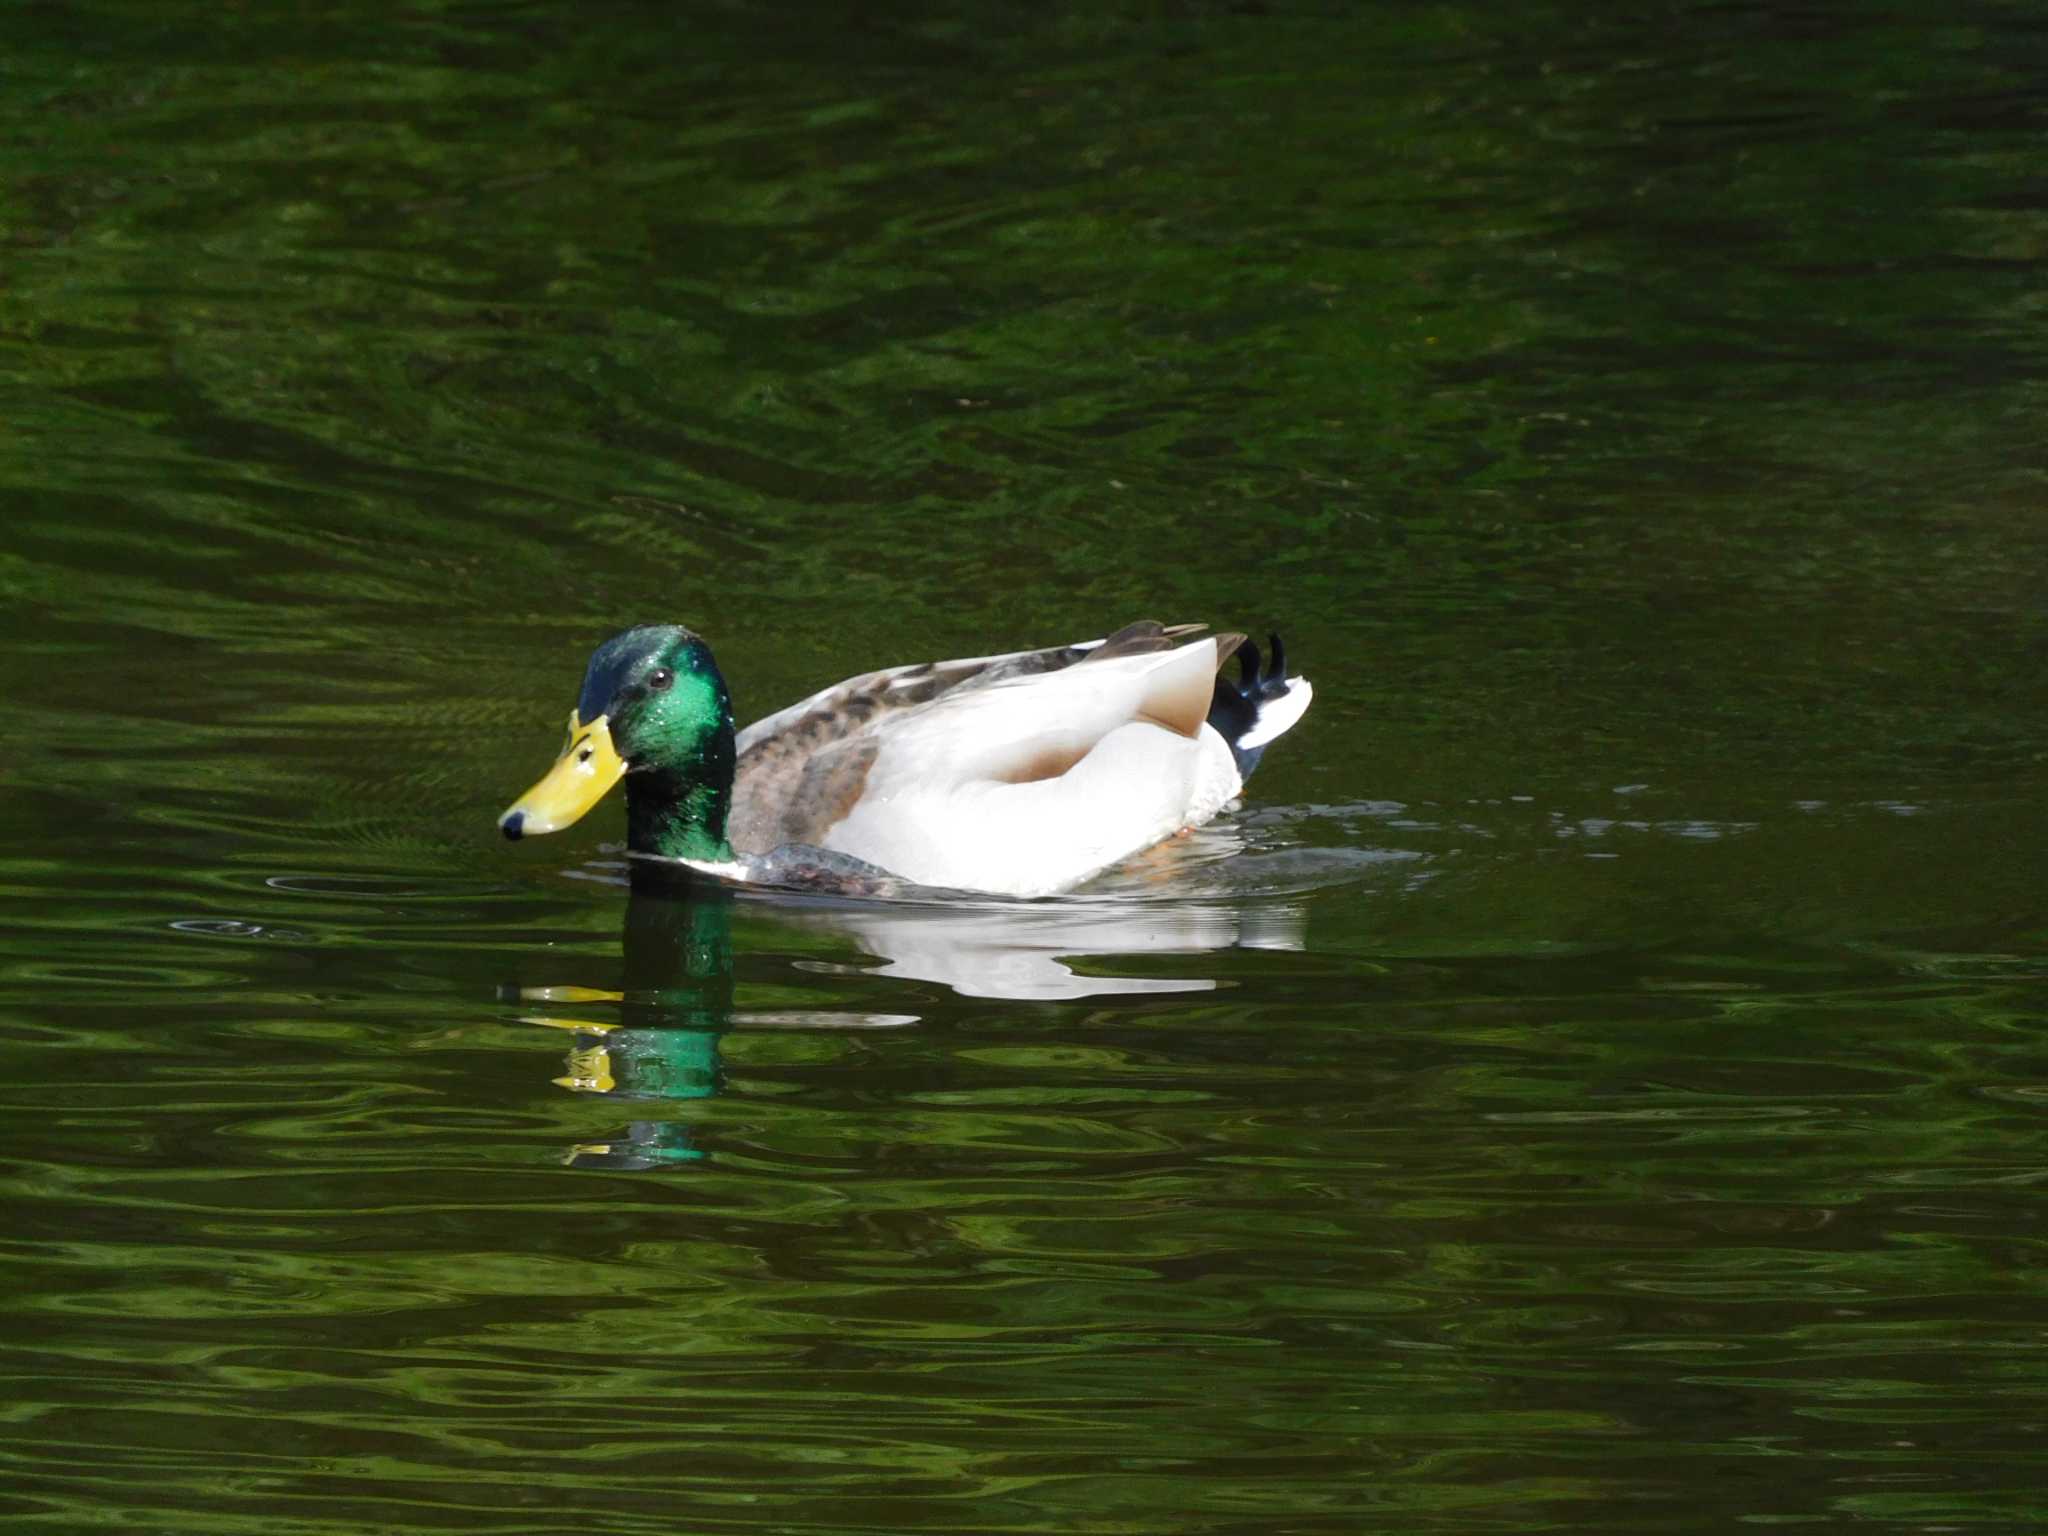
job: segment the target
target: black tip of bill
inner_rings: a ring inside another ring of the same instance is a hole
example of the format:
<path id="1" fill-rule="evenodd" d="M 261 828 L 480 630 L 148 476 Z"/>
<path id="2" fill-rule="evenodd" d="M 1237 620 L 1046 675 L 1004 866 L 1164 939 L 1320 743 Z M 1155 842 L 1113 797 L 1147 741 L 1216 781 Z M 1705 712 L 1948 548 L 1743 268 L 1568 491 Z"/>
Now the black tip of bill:
<path id="1" fill-rule="evenodd" d="M 502 818 L 500 825 L 503 834 L 507 840 L 516 841 L 521 839 L 524 831 L 525 815 L 524 811 L 513 811 Z"/>

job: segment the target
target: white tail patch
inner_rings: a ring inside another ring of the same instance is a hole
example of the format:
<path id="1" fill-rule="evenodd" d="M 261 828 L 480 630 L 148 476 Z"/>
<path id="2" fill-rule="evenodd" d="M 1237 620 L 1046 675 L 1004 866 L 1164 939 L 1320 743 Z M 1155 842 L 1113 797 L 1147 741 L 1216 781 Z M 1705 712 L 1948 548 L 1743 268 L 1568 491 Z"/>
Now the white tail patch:
<path id="1" fill-rule="evenodd" d="M 1304 714 L 1313 697 L 1313 689 L 1306 678 L 1296 677 L 1288 680 L 1286 692 L 1277 698 L 1263 702 L 1259 706 L 1254 727 L 1235 743 L 1240 750 L 1248 750 L 1263 747 L 1290 729 Z"/>

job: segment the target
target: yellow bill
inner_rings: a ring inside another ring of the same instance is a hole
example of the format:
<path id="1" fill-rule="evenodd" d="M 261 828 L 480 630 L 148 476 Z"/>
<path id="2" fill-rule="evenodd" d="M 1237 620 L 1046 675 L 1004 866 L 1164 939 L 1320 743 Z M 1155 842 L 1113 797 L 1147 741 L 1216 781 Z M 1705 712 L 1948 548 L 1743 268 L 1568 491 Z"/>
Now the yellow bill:
<path id="1" fill-rule="evenodd" d="M 550 771 L 501 815 L 499 825 L 506 838 L 516 840 L 524 836 L 551 833 L 571 825 L 589 811 L 626 772 L 626 765 L 615 750 L 605 715 L 583 725 L 575 710 L 569 716 L 569 743 Z"/>

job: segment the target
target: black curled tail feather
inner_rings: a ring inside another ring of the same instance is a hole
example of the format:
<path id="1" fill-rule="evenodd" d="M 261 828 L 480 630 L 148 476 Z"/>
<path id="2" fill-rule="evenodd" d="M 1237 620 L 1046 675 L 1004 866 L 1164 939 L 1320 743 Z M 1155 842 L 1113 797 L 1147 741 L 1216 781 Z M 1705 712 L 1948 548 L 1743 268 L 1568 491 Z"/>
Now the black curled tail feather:
<path id="1" fill-rule="evenodd" d="M 1286 695 L 1285 651 L 1278 633 L 1269 634 L 1270 659 L 1263 658 L 1257 645 L 1248 636 L 1239 647 L 1240 679 L 1235 684 L 1219 673 L 1216 679 L 1207 721 L 1230 746 L 1242 780 L 1248 780 L 1263 754 L 1264 745 L 1245 749 L 1238 743 L 1255 729 L 1262 705 Z"/>

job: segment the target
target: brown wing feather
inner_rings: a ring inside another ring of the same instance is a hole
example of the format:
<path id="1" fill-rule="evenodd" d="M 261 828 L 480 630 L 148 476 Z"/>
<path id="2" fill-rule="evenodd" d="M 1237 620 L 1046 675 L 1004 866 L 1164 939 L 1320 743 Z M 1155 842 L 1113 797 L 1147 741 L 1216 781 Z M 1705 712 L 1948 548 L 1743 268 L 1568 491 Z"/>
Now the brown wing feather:
<path id="1" fill-rule="evenodd" d="M 1140 620 L 1127 625 L 1111 634 L 1102 642 L 1088 651 L 1081 660 L 1098 661 L 1173 649 L 1180 639 L 1200 632 L 1208 626 L 1200 624 L 1161 625 L 1157 620 Z"/>

